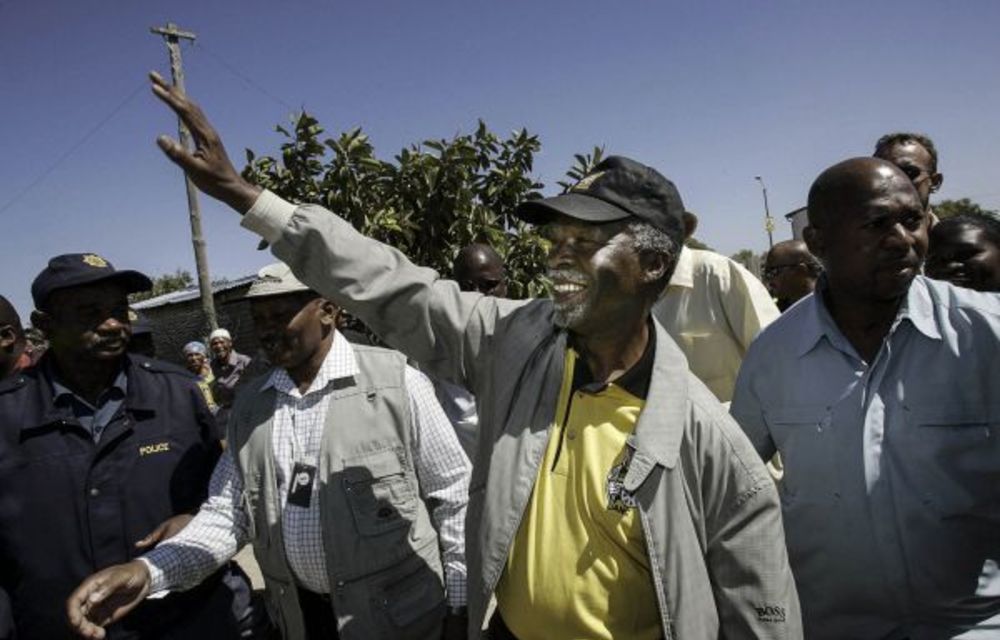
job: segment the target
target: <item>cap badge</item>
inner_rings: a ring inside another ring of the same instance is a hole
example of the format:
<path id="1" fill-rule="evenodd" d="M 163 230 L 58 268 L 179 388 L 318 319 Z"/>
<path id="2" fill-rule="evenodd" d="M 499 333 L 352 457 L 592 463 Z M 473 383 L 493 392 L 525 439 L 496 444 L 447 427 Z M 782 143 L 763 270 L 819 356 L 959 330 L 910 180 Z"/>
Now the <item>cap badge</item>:
<path id="1" fill-rule="evenodd" d="M 106 268 L 109 266 L 107 261 L 101 257 L 95 254 L 86 254 L 82 256 L 82 261 L 86 264 L 93 267 L 100 268 Z"/>
<path id="2" fill-rule="evenodd" d="M 605 171 L 598 171 L 584 176 L 578 183 L 573 186 L 570 190 L 574 192 L 587 190 L 592 184 L 594 182 L 605 174 Z"/>

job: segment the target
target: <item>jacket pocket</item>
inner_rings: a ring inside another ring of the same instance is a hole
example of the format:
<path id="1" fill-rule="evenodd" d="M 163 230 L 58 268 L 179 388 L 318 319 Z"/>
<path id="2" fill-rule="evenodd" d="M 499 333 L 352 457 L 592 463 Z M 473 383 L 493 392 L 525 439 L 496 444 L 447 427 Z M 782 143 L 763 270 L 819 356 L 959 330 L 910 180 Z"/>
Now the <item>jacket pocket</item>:
<path id="1" fill-rule="evenodd" d="M 400 529 L 409 528 L 416 515 L 417 505 L 416 492 L 401 461 L 402 452 L 397 449 L 390 449 L 346 460 L 343 472 L 343 487 L 352 511 L 358 532 L 364 536 L 376 536 Z"/>

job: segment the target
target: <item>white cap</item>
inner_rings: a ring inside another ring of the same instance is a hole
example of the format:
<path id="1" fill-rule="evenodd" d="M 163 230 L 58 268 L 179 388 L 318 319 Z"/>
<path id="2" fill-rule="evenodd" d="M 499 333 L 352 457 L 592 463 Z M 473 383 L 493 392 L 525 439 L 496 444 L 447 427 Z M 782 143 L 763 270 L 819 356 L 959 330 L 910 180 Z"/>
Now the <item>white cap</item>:
<path id="1" fill-rule="evenodd" d="M 286 264 L 279 262 L 264 267 L 258 272 L 258 276 L 245 295 L 246 298 L 262 297 L 280 295 L 293 292 L 310 290 L 307 286 L 298 280 Z"/>
<path id="2" fill-rule="evenodd" d="M 232 340 L 231 335 L 227 330 L 223 328 L 219 328 L 210 333 L 209 340 L 210 342 L 217 338 L 223 338 L 230 341 Z"/>

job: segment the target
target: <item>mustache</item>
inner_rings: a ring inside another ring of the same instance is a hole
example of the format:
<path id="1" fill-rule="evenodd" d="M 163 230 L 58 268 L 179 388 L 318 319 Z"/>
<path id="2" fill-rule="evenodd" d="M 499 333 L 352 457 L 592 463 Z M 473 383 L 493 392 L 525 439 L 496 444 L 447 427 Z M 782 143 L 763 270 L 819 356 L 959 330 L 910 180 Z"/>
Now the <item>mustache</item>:
<path id="1" fill-rule="evenodd" d="M 547 272 L 547 275 L 550 280 L 555 281 L 574 284 L 584 285 L 588 284 L 588 278 L 582 273 L 578 271 L 569 269 L 552 269 Z"/>

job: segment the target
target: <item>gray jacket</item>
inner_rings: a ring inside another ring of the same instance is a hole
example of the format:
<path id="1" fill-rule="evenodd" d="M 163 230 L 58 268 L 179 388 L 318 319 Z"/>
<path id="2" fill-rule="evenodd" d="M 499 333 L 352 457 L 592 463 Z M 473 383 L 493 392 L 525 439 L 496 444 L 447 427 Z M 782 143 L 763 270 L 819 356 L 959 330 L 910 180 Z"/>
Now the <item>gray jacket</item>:
<path id="1" fill-rule="evenodd" d="M 332 393 L 319 455 L 317 482 L 321 522 L 333 608 L 337 615 L 340 637 L 346 640 L 392 639 L 439 640 L 445 601 L 438 537 L 420 493 L 411 452 L 411 418 L 404 379 L 406 362 L 399 353 L 373 347 L 353 346 L 359 372 L 352 378 L 339 378 Z M 244 503 L 249 517 L 255 556 L 261 568 L 272 615 L 285 640 L 305 640 L 305 630 L 295 582 L 285 556 L 272 445 L 272 429 L 276 392 L 273 387 L 261 392 L 244 392 L 238 395 L 229 427 L 229 439 L 244 486 Z M 260 382 L 245 386 L 255 390 Z"/>
<path id="2" fill-rule="evenodd" d="M 271 242 L 274 254 L 289 264 L 300 279 L 359 317 L 389 343 L 436 375 L 468 387 L 478 398 L 481 431 L 473 472 L 467 518 L 470 636 L 477 638 L 491 597 L 505 567 L 509 549 L 530 496 L 554 419 L 568 335 L 553 325 L 550 300 L 508 301 L 460 291 L 456 283 L 441 279 L 433 270 L 414 266 L 398 251 L 362 236 L 346 222 L 318 206 L 293 207 L 266 192 L 242 222 Z M 657 323 L 656 353 L 647 400 L 630 441 L 635 452 L 624 483 L 638 504 L 665 639 L 802 638 L 799 604 L 785 548 L 778 497 L 772 480 L 744 434 L 709 391 L 688 371 L 684 355 Z"/>

